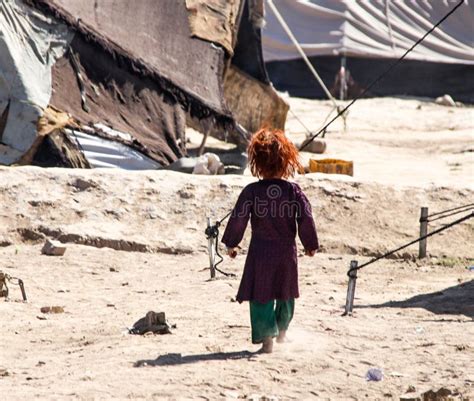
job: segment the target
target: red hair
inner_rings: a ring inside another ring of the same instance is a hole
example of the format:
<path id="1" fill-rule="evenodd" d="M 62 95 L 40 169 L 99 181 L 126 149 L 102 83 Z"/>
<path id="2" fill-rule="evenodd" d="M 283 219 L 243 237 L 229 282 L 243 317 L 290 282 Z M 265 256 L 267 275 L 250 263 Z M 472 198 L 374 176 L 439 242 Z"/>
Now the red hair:
<path id="1" fill-rule="evenodd" d="M 275 129 L 262 128 L 252 136 L 248 149 L 249 162 L 252 174 L 257 177 L 262 178 L 280 177 L 287 178 L 294 175 L 297 172 L 304 170 L 298 159 L 298 151 L 294 145 L 285 135 L 283 131 Z"/>

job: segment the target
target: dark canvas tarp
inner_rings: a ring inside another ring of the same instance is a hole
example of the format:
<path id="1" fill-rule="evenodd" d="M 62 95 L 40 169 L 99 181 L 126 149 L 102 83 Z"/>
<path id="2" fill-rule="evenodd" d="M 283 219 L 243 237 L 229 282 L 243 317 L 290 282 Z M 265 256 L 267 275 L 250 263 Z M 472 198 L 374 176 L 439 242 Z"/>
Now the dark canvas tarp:
<path id="1" fill-rule="evenodd" d="M 209 119 L 223 130 L 233 127 L 232 116 L 225 103 L 222 85 L 226 55 L 223 48 L 193 37 L 188 22 L 188 14 L 184 1 L 161 0 L 159 4 L 150 0 L 140 0 L 135 2 L 113 1 L 27 0 L 36 8 L 63 21 L 76 32 L 67 53 L 53 68 L 53 93 L 51 104 L 61 109 L 68 110 L 83 124 L 102 122 L 116 129 L 133 134 L 135 148 L 164 165 L 168 164 L 185 154 L 184 132 L 187 114 L 199 119 Z M 82 103 L 81 92 L 85 93 L 86 107 Z"/>
<path id="2" fill-rule="evenodd" d="M 270 87 L 263 63 L 260 30 L 252 21 L 255 15 L 248 9 L 261 9 L 262 0 L 156 0 L 125 1 L 121 0 L 6 0 L 0 4 L 0 22 L 6 34 L 0 38 L 0 46 L 7 45 L 6 55 L 14 56 L 14 62 L 5 64 L 11 71 L 11 78 L 0 80 L 0 127 L 14 146 L 7 149 L 8 154 L 3 158 L 4 147 L 0 140 L 0 162 L 9 164 L 27 153 L 29 159 L 21 158 L 24 163 L 30 162 L 32 149 L 38 149 L 35 122 L 49 105 L 70 114 L 77 125 L 66 129 L 79 141 L 87 141 L 89 156 L 93 150 L 93 136 L 101 137 L 96 146 L 109 161 L 124 147 L 109 145 L 105 141 L 117 141 L 152 159 L 145 163 L 152 166 L 154 161 L 166 165 L 185 155 L 185 126 L 187 121 L 194 121 L 203 132 L 218 133 L 239 144 L 246 135 L 236 122 L 252 131 L 263 122 L 276 121 L 282 128 L 286 116 L 287 106 Z M 28 141 L 21 141 L 21 135 L 7 129 L 13 122 L 20 126 L 25 123 L 17 114 L 19 103 L 30 104 L 34 93 L 42 95 L 32 110 L 35 117 L 29 119 Z M 25 90 L 20 101 L 12 104 L 9 89 L 1 84 L 9 81 L 18 81 Z M 40 72 L 45 79 L 39 79 L 33 74 L 22 74 L 22 66 L 32 66 L 21 52 L 33 59 L 39 49 L 37 65 L 33 69 Z M 31 28 L 26 34 L 17 30 L 18 23 L 10 23 L 12 15 L 24 20 Z M 235 82 L 236 71 L 242 71 L 239 80 L 249 80 L 231 92 L 225 84 Z M 242 101 L 247 98 L 253 98 L 252 108 L 244 109 Z M 111 165 L 103 159 L 98 165 Z M 123 134 L 109 133 L 110 128 Z M 14 120 L 8 117 L 13 112 Z M 130 166 L 137 164 L 132 159 Z M 30 41 L 30 36 L 38 41 Z"/>
<path id="3" fill-rule="evenodd" d="M 91 42 L 85 40 L 78 34 L 71 43 L 69 53 L 57 62 L 53 68 L 53 94 L 51 100 L 52 105 L 63 110 L 73 111 L 74 117 L 82 123 L 101 122 L 121 131 L 132 134 L 135 140 L 134 147 L 146 155 L 165 165 L 185 154 L 184 134 L 186 117 L 182 106 L 174 98 L 164 96 L 158 84 L 150 78 L 143 78 L 116 64 L 110 54 L 103 51 Z M 80 92 L 77 76 L 70 58 L 74 56 L 80 69 L 84 87 L 87 94 L 87 112 L 82 108 Z"/>
<path id="4" fill-rule="evenodd" d="M 138 0 L 134 1 L 108 0 L 104 1 L 86 0 L 29 0 L 44 9 L 48 8 L 66 19 L 78 28 L 82 28 L 91 35 L 96 35 L 96 39 L 115 53 L 124 55 L 134 62 L 134 67 L 142 73 L 151 75 L 166 89 L 178 97 L 180 101 L 196 108 L 196 113 L 204 114 L 211 112 L 204 110 L 198 111 L 199 107 L 196 100 L 213 111 L 226 116 L 231 116 L 223 101 L 219 78 L 222 74 L 225 53 L 223 49 L 208 42 L 192 38 L 188 22 L 188 14 L 183 0 Z"/>
<path id="5" fill-rule="evenodd" d="M 263 1 L 246 1 L 243 9 L 231 68 L 226 73 L 224 85 L 224 91 L 226 100 L 237 120 L 250 132 L 255 132 L 263 126 L 270 126 L 281 129 L 285 127 L 286 118 L 289 107 L 273 88 L 266 71 L 263 57 L 261 37 L 261 29 L 263 14 Z M 250 95 L 242 97 L 242 92 Z"/>
<path id="6" fill-rule="evenodd" d="M 287 113 L 290 106 L 277 94 L 269 80 L 265 67 L 262 50 L 261 33 L 261 28 L 263 24 L 264 8 L 264 0 L 248 0 L 242 2 L 240 12 L 236 22 L 238 26 L 238 31 L 234 33 L 234 39 L 235 45 L 230 63 L 224 74 L 224 98 L 237 123 L 247 130 L 246 136 L 235 132 L 226 132 L 209 126 L 205 127 L 212 135 L 225 140 L 230 140 L 245 148 L 251 134 L 263 126 L 271 126 L 284 130 Z M 222 0 L 207 1 L 203 0 L 193 0 L 200 3 L 209 3 L 206 7 L 217 9 L 213 4 L 222 2 Z M 206 19 L 206 11 L 200 18 L 201 22 Z M 194 125 L 194 121 L 189 123 Z"/>

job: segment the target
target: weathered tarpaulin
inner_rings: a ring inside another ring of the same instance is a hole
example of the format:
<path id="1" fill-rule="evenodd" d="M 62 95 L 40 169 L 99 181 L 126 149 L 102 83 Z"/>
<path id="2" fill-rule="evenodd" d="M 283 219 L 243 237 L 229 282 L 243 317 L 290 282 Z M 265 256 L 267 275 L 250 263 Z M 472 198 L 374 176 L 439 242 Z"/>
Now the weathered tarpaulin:
<path id="1" fill-rule="evenodd" d="M 262 50 L 261 33 L 262 18 L 264 13 L 263 0 L 251 0 L 245 2 L 242 12 L 236 45 L 231 67 L 227 70 L 224 85 L 225 98 L 237 121 L 251 133 L 256 131 L 264 126 L 269 126 L 280 129 L 284 129 L 289 106 L 277 93 L 271 84 L 265 68 Z"/>
<path id="2" fill-rule="evenodd" d="M 38 12 L 15 0 L 1 0 L 0 5 L 0 117 L 0 164 L 10 164 L 19 160 L 22 155 L 29 150 L 36 140 L 37 136 L 37 122 L 50 102 L 51 92 L 51 69 L 56 60 L 61 57 L 73 35 L 68 31 L 66 26 L 52 18 L 45 16 Z"/>
<path id="3" fill-rule="evenodd" d="M 238 25 L 237 21 L 240 13 L 240 7 L 244 2 L 237 0 L 186 0 L 186 7 L 189 13 L 189 24 L 193 35 L 210 42 L 217 43 L 224 47 L 229 54 L 233 55 L 236 39 L 236 34 L 238 29 Z"/>
<path id="4" fill-rule="evenodd" d="M 231 115 L 224 102 L 220 77 L 223 75 L 225 52 L 221 47 L 215 46 L 208 42 L 193 38 L 189 26 L 185 0 L 137 0 L 133 1 L 107 0 L 26 0 L 36 7 L 52 14 L 65 21 L 72 27 L 82 33 L 90 40 L 100 44 L 105 50 L 109 51 L 116 60 L 124 65 L 129 64 L 132 69 L 141 75 L 151 77 L 165 91 L 175 98 L 187 109 L 199 117 L 214 114 L 219 122 L 231 122 Z"/>
<path id="5" fill-rule="evenodd" d="M 41 146 L 44 138 L 36 124 L 47 106 L 72 117 L 64 127 L 56 129 L 56 139 L 50 148 L 56 153 L 63 149 L 72 149 L 64 132 L 65 128 L 73 128 L 101 138 L 101 131 L 90 132 L 90 128 L 102 124 L 130 135 L 131 140 L 124 142 L 119 138 L 104 138 L 117 142 L 165 166 L 186 154 L 185 127 L 187 119 L 197 123 L 197 128 L 206 133 L 214 133 L 245 146 L 249 135 L 242 127 L 252 131 L 269 121 L 284 125 L 286 107 L 277 107 L 280 100 L 269 84 L 262 58 L 260 30 L 264 0 L 159 0 L 6 0 L 0 4 L 5 10 L 9 4 L 21 10 L 29 10 L 24 16 L 30 31 L 14 30 L 21 25 L 4 12 L 0 28 L 7 33 L 0 41 L 5 48 L 0 86 L 0 154 L 9 151 L 7 163 L 18 162 L 28 163 L 35 159 L 35 152 L 41 148 L 41 164 L 49 148 Z M 18 74 L 24 92 L 23 101 L 35 112 L 31 115 L 18 113 L 12 105 L 8 81 L 18 82 Z M 11 144 L 15 143 L 15 155 L 5 143 L 9 127 L 29 124 L 29 141 L 23 141 L 24 130 L 10 136 Z M 22 54 L 21 44 L 25 40 L 27 51 L 45 64 L 39 67 Z M 66 156 L 66 167 L 85 164 Z M 246 109 L 244 100 L 253 98 L 252 107 Z M 284 114 L 275 119 L 275 110 Z M 237 82 L 235 71 L 242 71 Z M 63 159 L 57 156 L 55 163 L 61 163 Z M 28 60 L 24 65 L 18 60 Z M 1 157 L 0 162 L 5 163 L 5 157 Z M 235 113 L 228 108 L 235 107 Z"/>
<path id="6" fill-rule="evenodd" d="M 233 66 L 231 67 L 226 75 L 224 87 L 225 87 L 225 97 L 237 120 L 241 124 L 249 131 L 253 133 L 264 126 L 284 129 L 289 106 L 277 93 L 272 86 L 263 83 L 255 79 Z M 241 92 L 253 94 L 247 97 L 238 96 Z"/>
<path id="7" fill-rule="evenodd" d="M 84 124 L 102 122 L 118 130 L 131 134 L 135 140 L 133 147 L 162 164 L 167 165 L 185 154 L 185 144 L 184 137 L 186 116 L 181 104 L 172 97 L 166 97 L 157 83 L 152 78 L 144 78 L 117 64 L 111 55 L 92 42 L 88 42 L 79 34 L 71 42 L 69 53 L 57 62 L 53 69 L 53 95 L 51 101 L 52 105 L 72 113 L 77 120 Z M 82 106 L 80 88 L 72 59 L 73 56 L 80 72 L 84 89 L 87 94 L 87 112 Z"/>

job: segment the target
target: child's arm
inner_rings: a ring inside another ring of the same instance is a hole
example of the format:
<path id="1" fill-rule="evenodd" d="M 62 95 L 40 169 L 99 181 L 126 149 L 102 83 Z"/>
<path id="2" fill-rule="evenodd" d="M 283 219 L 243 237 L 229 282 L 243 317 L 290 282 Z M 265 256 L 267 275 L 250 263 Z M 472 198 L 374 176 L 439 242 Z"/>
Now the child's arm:
<path id="1" fill-rule="evenodd" d="M 245 232 L 248 222 L 253 204 L 250 187 L 246 187 L 241 193 L 230 217 L 223 236 L 222 241 L 233 254 L 229 256 L 235 257 L 236 249 L 241 241 Z"/>
<path id="2" fill-rule="evenodd" d="M 319 244 L 311 207 L 310 203 L 306 196 L 298 186 L 296 186 L 296 199 L 298 204 L 297 219 L 299 237 L 304 247 L 306 256 L 314 256 L 315 252 L 319 248 Z"/>

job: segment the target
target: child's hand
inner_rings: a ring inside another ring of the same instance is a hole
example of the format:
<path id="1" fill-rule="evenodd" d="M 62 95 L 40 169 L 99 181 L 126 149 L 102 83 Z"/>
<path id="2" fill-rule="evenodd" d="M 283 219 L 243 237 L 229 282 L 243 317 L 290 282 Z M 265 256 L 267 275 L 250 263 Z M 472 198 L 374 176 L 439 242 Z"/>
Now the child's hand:
<path id="1" fill-rule="evenodd" d="M 227 248 L 227 253 L 229 257 L 234 258 L 237 256 L 238 248 Z"/>
<path id="2" fill-rule="evenodd" d="M 309 250 L 305 249 L 305 256 L 308 256 L 313 257 L 315 255 L 316 251 L 317 250 Z"/>

